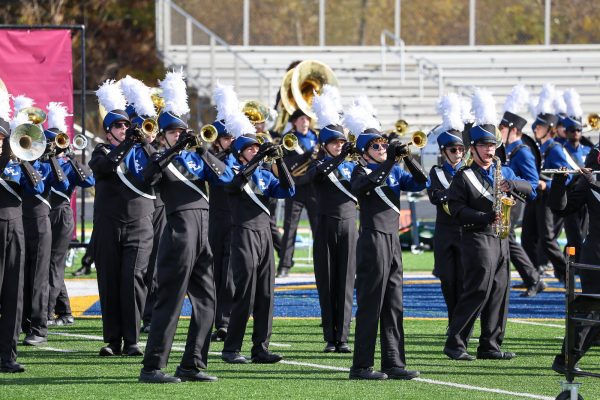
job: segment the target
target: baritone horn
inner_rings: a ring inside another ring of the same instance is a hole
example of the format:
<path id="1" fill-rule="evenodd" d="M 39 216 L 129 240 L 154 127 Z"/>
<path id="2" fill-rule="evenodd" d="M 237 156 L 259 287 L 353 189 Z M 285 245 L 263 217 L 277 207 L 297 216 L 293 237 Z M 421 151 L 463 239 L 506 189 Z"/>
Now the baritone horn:
<path id="1" fill-rule="evenodd" d="M 88 143 L 88 139 L 83 135 L 82 134 L 78 134 L 73 138 L 72 147 L 76 150 L 81 150 L 87 147 Z"/>
<path id="2" fill-rule="evenodd" d="M 214 126 L 210 124 L 205 124 L 200 130 L 200 138 L 205 142 L 210 143 L 214 142 L 217 138 L 218 136 L 218 132 L 215 126 Z"/>
<path id="3" fill-rule="evenodd" d="M 28 123 L 17 126 L 11 135 L 9 141 L 11 151 L 16 158 L 26 161 L 34 161 L 44 154 L 46 147 L 46 139 L 42 130 L 38 125 Z"/>

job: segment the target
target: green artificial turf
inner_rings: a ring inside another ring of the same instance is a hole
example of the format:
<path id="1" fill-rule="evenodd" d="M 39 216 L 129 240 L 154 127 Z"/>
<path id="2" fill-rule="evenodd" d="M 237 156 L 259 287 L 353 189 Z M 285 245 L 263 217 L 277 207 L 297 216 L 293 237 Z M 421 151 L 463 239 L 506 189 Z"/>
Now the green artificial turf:
<path id="1" fill-rule="evenodd" d="M 504 394 L 489 393 L 416 381 L 393 381 L 379 382 L 349 381 L 347 372 L 322 369 L 311 366 L 282 364 L 268 365 L 229 365 L 222 362 L 217 355 L 209 355 L 208 372 L 219 377 L 219 381 L 212 383 L 185 383 L 174 385 L 151 385 L 137 383 L 141 358 L 114 357 L 102 358 L 96 355 L 103 341 L 51 334 L 58 332 L 73 334 L 101 336 L 101 322 L 97 319 L 78 319 L 75 326 L 51 328 L 47 347 L 73 351 L 66 353 L 20 346 L 18 360 L 27 368 L 23 374 L 0 374 L 0 398 L 7 399 L 174 399 L 394 399 L 499 399 L 520 398 Z M 406 346 L 408 368 L 421 370 L 421 378 L 538 395 L 553 399 L 560 391 L 559 381 L 562 377 L 549 370 L 554 355 L 560 348 L 563 329 L 555 327 L 526 325 L 508 322 L 504 350 L 515 351 L 519 357 L 510 361 L 490 361 L 458 362 L 447 359 L 442 353 L 446 323 L 441 320 L 405 320 Z M 351 355 L 331 354 L 327 355 L 321 352 L 324 344 L 318 319 L 276 319 L 274 323 L 271 350 L 282 353 L 287 361 L 291 361 L 347 368 L 351 365 Z M 181 320 L 175 340 L 175 345 L 166 372 L 173 373 L 180 359 L 189 320 Z M 592 378 L 577 378 L 583 385 L 580 391 L 586 399 L 600 398 L 600 385 Z M 595 350 L 580 362 L 583 368 L 599 372 L 600 357 Z M 248 355 L 250 335 L 246 335 L 243 352 Z M 211 351 L 220 351 L 223 343 L 213 343 Z M 552 325 L 563 325 L 558 321 L 543 321 Z M 476 343 L 471 342 L 471 351 L 475 353 Z M 141 344 L 145 343 L 146 336 L 142 335 Z M 378 354 L 374 366 L 379 367 Z"/>

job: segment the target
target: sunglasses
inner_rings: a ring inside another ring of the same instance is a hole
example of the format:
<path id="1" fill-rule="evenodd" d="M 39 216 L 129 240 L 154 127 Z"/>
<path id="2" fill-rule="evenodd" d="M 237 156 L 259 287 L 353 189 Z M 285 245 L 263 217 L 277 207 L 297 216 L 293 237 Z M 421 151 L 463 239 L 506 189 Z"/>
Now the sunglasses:
<path id="1" fill-rule="evenodd" d="M 465 151 L 463 147 L 457 148 L 459 147 L 450 147 L 452 148 L 448 148 L 448 151 L 453 154 L 457 153 L 459 152 L 464 153 L 464 150 Z"/>
<path id="2" fill-rule="evenodd" d="M 388 148 L 388 143 L 373 143 L 371 146 L 372 149 L 377 151 L 378 150 L 382 149 L 385 150 Z"/>
<path id="3" fill-rule="evenodd" d="M 117 128 L 121 128 L 126 127 L 124 128 L 129 128 L 130 124 L 127 122 L 117 122 L 113 124 L 113 127 Z"/>

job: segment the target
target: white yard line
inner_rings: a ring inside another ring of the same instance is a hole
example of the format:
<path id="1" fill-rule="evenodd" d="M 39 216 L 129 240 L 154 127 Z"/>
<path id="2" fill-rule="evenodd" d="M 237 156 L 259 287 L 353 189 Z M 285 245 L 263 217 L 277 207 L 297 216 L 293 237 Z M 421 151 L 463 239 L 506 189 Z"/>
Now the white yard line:
<path id="1" fill-rule="evenodd" d="M 544 400 L 553 400 L 555 397 L 551 397 L 528 393 L 516 392 L 499 389 L 482 387 L 451 382 L 441 381 L 424 378 L 416 378 L 412 380 L 418 382 L 451 387 L 482 392 L 508 395 L 517 397 Z M 345 372 L 350 372 L 349 368 L 310 363 L 287 360 L 283 360 L 279 363 L 290 365 L 310 367 L 318 369 Z M 89 335 L 73 334 L 61 332 L 48 332 L 51 334 L 70 337 L 75 337 L 102 341 L 103 337 L 99 336 Z M 172 346 L 172 350 L 179 351 L 184 351 L 184 348 L 179 346 Z M 221 352 L 208 352 L 212 355 L 220 356 Z M 521 321 L 525 323 L 529 321 Z"/>
<path id="2" fill-rule="evenodd" d="M 566 325 L 552 324 L 548 323 L 544 323 L 529 321 L 514 319 L 508 319 L 509 322 L 524 324 L 530 325 L 543 326 L 547 327 L 560 328 L 564 329 Z"/>
<path id="3" fill-rule="evenodd" d="M 76 350 L 72 350 L 55 348 L 51 347 L 43 346 L 38 346 L 35 348 L 39 349 L 49 351 L 65 353 L 71 353 L 76 352 Z"/>

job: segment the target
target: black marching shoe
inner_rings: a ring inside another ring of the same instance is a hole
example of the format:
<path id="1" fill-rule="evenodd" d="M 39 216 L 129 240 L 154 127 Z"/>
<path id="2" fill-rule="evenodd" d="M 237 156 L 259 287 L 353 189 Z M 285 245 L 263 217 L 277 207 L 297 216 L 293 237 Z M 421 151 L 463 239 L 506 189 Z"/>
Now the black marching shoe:
<path id="1" fill-rule="evenodd" d="M 75 321 L 73 315 L 69 314 L 65 314 L 60 316 L 55 319 L 55 322 L 56 326 L 67 326 L 74 325 Z"/>
<path id="2" fill-rule="evenodd" d="M 552 370 L 558 373 L 563 375 L 566 374 L 566 366 L 564 357 L 562 354 L 560 355 L 555 356 L 552 366 Z M 573 368 L 573 372 L 575 375 L 578 373 L 582 372 L 582 370 L 579 366 L 577 362 Z"/>
<path id="3" fill-rule="evenodd" d="M 112 356 L 121 355 L 121 348 L 120 344 L 118 345 L 113 345 L 109 344 L 109 345 L 102 347 L 99 352 L 99 355 L 103 357 L 108 357 Z"/>
<path id="4" fill-rule="evenodd" d="M 450 359 L 458 361 L 471 361 L 475 360 L 475 357 L 469 354 L 465 351 L 459 350 L 453 350 L 445 347 L 443 351 L 445 355 L 447 355 Z"/>
<path id="5" fill-rule="evenodd" d="M 289 272 L 290 268 L 286 267 L 281 267 L 283 268 L 279 268 L 277 271 L 276 277 L 279 278 L 284 278 L 289 276 Z"/>
<path id="6" fill-rule="evenodd" d="M 232 364 L 245 364 L 249 363 L 249 360 L 238 352 L 222 352 L 221 358 L 224 362 Z"/>
<path id="7" fill-rule="evenodd" d="M 148 370 L 142 369 L 139 377 L 138 381 L 144 383 L 180 383 L 181 381 L 179 378 L 172 376 L 166 374 L 160 370 Z"/>
<path id="8" fill-rule="evenodd" d="M 31 346 L 35 346 L 42 345 L 46 343 L 47 343 L 47 338 L 45 337 L 38 336 L 34 334 L 31 334 L 26 336 L 23 342 L 23 345 Z"/>
<path id="9" fill-rule="evenodd" d="M 388 379 L 388 376 L 382 372 L 374 371 L 373 368 L 359 368 L 357 369 L 351 368 L 349 375 L 349 379 L 354 380 L 383 380 Z"/>
<path id="10" fill-rule="evenodd" d="M 541 278 L 537 283 L 527 288 L 525 292 L 520 295 L 520 297 L 534 297 L 539 293 L 543 291 L 547 288 L 547 285 Z"/>
<path id="11" fill-rule="evenodd" d="M 419 376 L 421 372 L 417 371 L 407 370 L 403 368 L 399 367 L 391 367 L 393 368 L 383 369 L 382 372 L 385 373 L 388 377 L 390 379 L 410 380 Z"/>
<path id="12" fill-rule="evenodd" d="M 208 375 L 197 368 L 191 368 L 189 369 L 178 366 L 175 373 L 175 377 L 179 378 L 183 382 L 188 381 L 207 382 L 211 382 L 219 380 L 217 377 Z"/>
<path id="13" fill-rule="evenodd" d="M 134 345 L 128 345 L 124 346 L 123 351 L 123 355 L 128 356 L 143 356 L 143 352 L 137 344 L 132 344 Z"/>
<path id="14" fill-rule="evenodd" d="M 336 351 L 336 344 L 333 342 L 327 342 L 327 343 L 323 350 L 324 353 L 332 353 Z"/>
<path id="15" fill-rule="evenodd" d="M 262 351 L 256 354 L 251 357 L 251 361 L 254 363 L 269 364 L 273 364 L 278 362 L 282 360 L 284 358 L 280 355 L 266 350 L 267 351 Z"/>
<path id="16" fill-rule="evenodd" d="M 82 266 L 76 271 L 71 274 L 76 277 L 92 274 L 91 273 L 91 264 L 85 264 L 82 258 Z"/>
<path id="17" fill-rule="evenodd" d="M 56 325 L 56 319 L 53 317 L 49 317 L 47 321 L 47 327 L 57 326 Z"/>
<path id="18" fill-rule="evenodd" d="M 25 371 L 24 367 L 20 364 L 13 360 L 5 361 L 6 360 L 1 360 L 0 365 L 0 372 L 5 373 L 21 373 Z"/>
<path id="19" fill-rule="evenodd" d="M 352 351 L 346 342 L 338 342 L 335 348 L 335 351 L 338 353 L 352 353 Z"/>
<path id="20" fill-rule="evenodd" d="M 516 357 L 516 354 L 512 352 L 493 351 L 479 352 L 478 350 L 477 355 L 477 359 L 500 360 L 508 360 L 512 359 Z"/>
<path id="21" fill-rule="evenodd" d="M 216 331 L 217 339 L 219 341 L 223 341 L 226 339 L 227 335 L 227 328 L 221 327 Z"/>
<path id="22" fill-rule="evenodd" d="M 150 332 L 151 327 L 150 324 L 145 324 L 145 322 L 142 326 L 141 331 L 141 333 L 149 334 Z"/>

